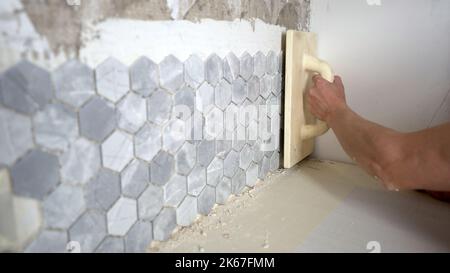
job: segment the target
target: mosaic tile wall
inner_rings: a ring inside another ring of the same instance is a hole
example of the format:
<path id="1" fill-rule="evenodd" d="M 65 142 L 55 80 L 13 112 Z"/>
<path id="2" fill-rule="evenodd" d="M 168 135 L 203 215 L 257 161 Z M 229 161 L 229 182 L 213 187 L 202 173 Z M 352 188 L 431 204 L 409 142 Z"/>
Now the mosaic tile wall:
<path id="1" fill-rule="evenodd" d="M 188 226 L 200 215 L 207 215 L 216 203 L 223 204 L 231 194 L 238 194 L 279 167 L 279 149 L 263 151 L 261 138 L 239 140 L 235 133 L 240 126 L 250 131 L 248 122 L 240 123 L 230 129 L 233 138 L 229 140 L 199 138 L 183 139 L 175 128 L 188 118 L 174 114 L 175 105 L 187 105 L 193 112 L 200 113 L 200 131 L 207 127 L 209 118 L 223 112 L 228 108 L 244 105 L 280 105 L 282 91 L 281 54 L 270 52 L 266 55 L 258 53 L 253 56 L 246 53 L 238 58 L 232 52 L 223 59 L 211 54 L 205 61 L 193 54 L 184 63 L 169 55 L 159 65 L 143 56 L 128 68 L 112 57 L 92 69 L 76 60 L 69 60 L 51 73 L 24 60 L 0 75 L 0 241 L 5 250 L 35 252 L 65 252 L 69 248 L 81 248 L 81 252 L 144 252 L 152 240 L 167 240 L 176 226 Z M 280 126 L 269 122 L 271 137 L 279 139 Z M 280 109 L 266 113 L 269 120 L 279 120 Z"/>

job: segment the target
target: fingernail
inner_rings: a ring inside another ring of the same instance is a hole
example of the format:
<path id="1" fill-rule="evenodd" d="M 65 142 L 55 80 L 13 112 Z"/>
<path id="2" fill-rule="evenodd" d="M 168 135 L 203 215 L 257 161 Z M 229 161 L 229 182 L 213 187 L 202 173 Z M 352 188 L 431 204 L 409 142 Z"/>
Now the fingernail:
<path id="1" fill-rule="evenodd" d="M 389 191 L 394 191 L 398 192 L 400 190 L 392 184 L 388 183 L 387 182 L 386 187 Z"/>

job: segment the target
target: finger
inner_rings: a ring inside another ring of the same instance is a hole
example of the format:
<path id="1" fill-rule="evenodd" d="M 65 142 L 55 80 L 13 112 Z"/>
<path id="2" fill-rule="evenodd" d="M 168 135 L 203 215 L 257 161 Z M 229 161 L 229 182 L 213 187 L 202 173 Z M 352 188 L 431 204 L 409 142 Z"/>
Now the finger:
<path id="1" fill-rule="evenodd" d="M 315 117 L 320 119 L 324 116 L 324 112 L 318 107 L 314 105 L 311 105 L 310 110 L 311 114 Z"/>
<path id="2" fill-rule="evenodd" d="M 310 88 L 307 92 L 308 97 L 309 96 L 313 96 L 312 95 L 317 93 L 317 89 L 314 87 Z"/>
<path id="3" fill-rule="evenodd" d="M 317 86 L 320 82 L 324 80 L 320 75 L 321 74 L 316 74 L 314 75 L 313 75 L 312 79 L 315 85 Z"/>
<path id="4" fill-rule="evenodd" d="M 314 107 L 314 109 L 317 105 L 316 99 L 312 96 L 308 96 L 307 99 L 307 104 L 311 107 L 309 108 Z"/>
<path id="5" fill-rule="evenodd" d="M 340 76 L 335 76 L 334 81 L 335 84 L 339 86 L 338 87 L 342 88 L 343 90 L 344 88 L 344 86 L 342 80 Z"/>
<path id="6" fill-rule="evenodd" d="M 311 98 L 311 99 L 308 103 L 310 111 L 314 113 L 317 116 L 324 112 L 323 106 L 314 98 Z"/>

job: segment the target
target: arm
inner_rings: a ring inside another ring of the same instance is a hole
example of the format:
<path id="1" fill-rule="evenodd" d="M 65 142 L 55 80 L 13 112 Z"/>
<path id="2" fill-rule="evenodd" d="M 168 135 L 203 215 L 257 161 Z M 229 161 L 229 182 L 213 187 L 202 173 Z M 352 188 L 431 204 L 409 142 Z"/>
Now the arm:
<path id="1" fill-rule="evenodd" d="M 382 181 L 388 189 L 423 189 L 441 191 L 450 191 L 450 123 L 416 132 L 410 133 L 401 133 L 366 120 L 351 110 L 346 104 L 343 84 L 340 77 L 335 77 L 334 83 L 329 83 L 319 76 L 315 76 L 313 80 L 315 85 L 308 94 L 308 103 L 313 114 L 320 119 L 326 121 L 333 130 L 346 153 L 371 175 Z"/>

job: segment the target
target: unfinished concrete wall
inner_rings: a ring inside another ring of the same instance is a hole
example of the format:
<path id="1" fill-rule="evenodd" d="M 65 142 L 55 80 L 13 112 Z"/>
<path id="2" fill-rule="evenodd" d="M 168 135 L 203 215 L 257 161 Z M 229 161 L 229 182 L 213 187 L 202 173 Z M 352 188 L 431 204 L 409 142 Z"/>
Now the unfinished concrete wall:
<path id="1" fill-rule="evenodd" d="M 229 21 L 242 20 L 254 26 L 255 19 L 270 25 L 275 25 L 291 29 L 307 30 L 309 26 L 309 1 L 305 0 L 288 1 L 264 0 L 245 0 L 241 1 L 225 0 L 212 1 L 204 0 L 157 0 L 153 1 L 139 0 L 99 0 L 95 1 L 77 0 L 48 0 L 44 1 L 26 0 L 9 0 L 0 2 L 1 32 L 0 42 L 1 56 L 0 71 L 23 57 L 40 63 L 45 66 L 54 66 L 61 63 L 68 58 L 80 56 L 81 52 L 90 43 L 104 34 L 95 28 L 100 23 L 110 20 L 146 21 L 144 22 L 184 20 L 201 24 L 209 24 L 200 21 L 204 19 L 211 19 L 217 21 Z M 115 37 L 120 40 L 121 36 Z M 96 32 L 92 34 L 94 28 Z"/>
<path id="2" fill-rule="evenodd" d="M 224 203 L 231 194 L 237 195 L 279 167 L 280 106 L 282 97 L 282 37 L 286 28 L 304 29 L 308 27 L 309 1 L 118 1 L 101 0 L 97 1 L 28 1 L 8 0 L 0 3 L 1 54 L 0 95 L 0 213 L 0 245 L 5 250 L 39 252 L 81 251 L 86 252 L 144 252 L 151 240 L 167 240 L 177 226 L 188 226 L 199 215 L 207 215 L 215 203 Z"/>

